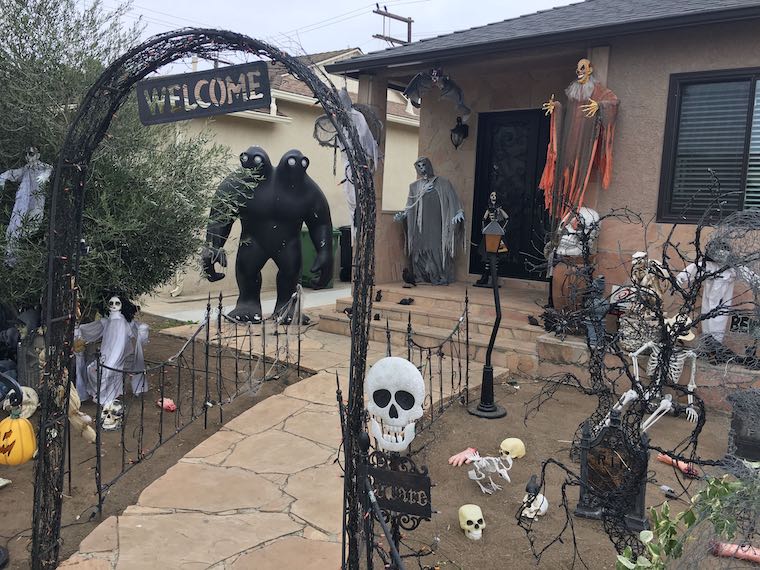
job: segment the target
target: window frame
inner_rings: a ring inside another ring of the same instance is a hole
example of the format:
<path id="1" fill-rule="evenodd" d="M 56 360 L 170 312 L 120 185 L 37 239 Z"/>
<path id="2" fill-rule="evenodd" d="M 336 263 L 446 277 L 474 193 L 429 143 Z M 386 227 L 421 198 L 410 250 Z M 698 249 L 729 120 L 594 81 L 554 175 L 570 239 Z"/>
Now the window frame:
<path id="1" fill-rule="evenodd" d="M 663 223 L 677 223 L 694 224 L 699 222 L 699 215 L 689 215 L 685 218 L 679 214 L 671 211 L 672 194 L 675 172 L 675 162 L 678 140 L 678 128 L 680 120 L 683 87 L 696 84 L 728 82 L 734 82 L 738 80 L 746 80 L 750 82 L 749 104 L 747 111 L 743 162 L 740 187 L 746 189 L 750 142 L 752 133 L 753 114 L 757 83 L 760 79 L 760 67 L 752 67 L 698 72 L 675 73 L 670 75 L 663 145 L 657 212 L 657 221 Z M 745 197 L 743 193 L 739 198 L 739 212 L 743 209 Z"/>

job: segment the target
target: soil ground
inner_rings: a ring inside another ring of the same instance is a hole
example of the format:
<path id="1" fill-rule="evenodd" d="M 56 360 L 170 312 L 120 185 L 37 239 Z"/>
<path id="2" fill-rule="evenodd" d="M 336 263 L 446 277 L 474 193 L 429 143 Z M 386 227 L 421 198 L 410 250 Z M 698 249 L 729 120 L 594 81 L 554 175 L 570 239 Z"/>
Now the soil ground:
<path id="1" fill-rule="evenodd" d="M 417 530 L 407 535 L 404 541 L 416 550 L 431 544 L 437 535 L 441 540 L 436 553 L 421 559 L 423 565 L 445 569 L 486 570 L 536 567 L 525 532 L 517 526 L 515 518 L 531 474 L 540 473 L 542 460 L 554 458 L 579 474 L 579 466 L 571 461 L 568 454 L 571 440 L 577 427 L 595 408 L 596 400 L 567 388 L 560 389 L 553 400 L 545 404 L 536 416 L 523 423 L 524 403 L 540 389 L 539 383 L 521 383 L 517 390 L 505 384 L 495 386 L 496 401 L 508 408 L 508 417 L 495 420 L 480 419 L 469 415 L 463 406 L 454 405 L 427 430 L 418 436 L 415 444 L 421 451 L 414 457 L 418 465 L 428 465 L 433 485 L 432 504 L 435 514 L 430 522 L 423 521 Z M 504 488 L 490 496 L 482 494 L 476 483 L 467 479 L 467 466 L 453 467 L 446 462 L 450 456 L 469 447 L 477 447 L 481 455 L 498 455 L 499 444 L 505 437 L 519 437 L 526 445 L 528 455 L 515 461 L 509 474 L 512 482 L 498 481 Z M 616 554 L 599 521 L 573 517 L 579 553 L 590 569 L 615 568 Z M 550 504 L 549 512 L 534 525 L 538 550 L 558 535 L 567 518 L 560 504 L 564 472 L 557 468 L 547 470 L 546 496 Z M 703 458 L 719 458 L 725 455 L 729 420 L 727 416 L 712 412 L 700 438 L 698 452 Z M 654 444 L 670 450 L 687 435 L 693 425 L 680 418 L 667 416 L 648 430 Z M 664 483 L 677 491 L 681 489 L 672 468 L 656 461 L 656 453 L 651 453 L 649 468 L 652 479 L 647 488 L 647 507 L 658 505 L 666 499 L 658 487 Z M 459 528 L 458 511 L 460 505 L 474 503 L 482 508 L 486 524 L 482 539 L 478 542 L 467 539 Z M 567 532 L 563 543 L 558 543 L 546 551 L 538 564 L 540 568 L 571 568 L 573 558 L 573 536 Z M 578 501 L 578 487 L 569 487 L 568 502 L 572 510 Z M 717 560 L 705 554 L 701 568 L 718 567 Z M 677 512 L 685 509 L 687 504 L 671 500 L 671 508 Z M 409 567 L 418 567 L 411 560 Z"/>
<path id="2" fill-rule="evenodd" d="M 179 379 L 176 369 L 166 369 L 163 382 L 165 396 L 173 399 L 180 407 L 179 412 L 161 414 L 156 402 L 160 397 L 160 375 L 158 371 L 149 376 L 149 390 L 142 399 L 133 397 L 129 391 L 121 398 L 127 411 L 124 434 L 125 464 L 128 468 L 137 457 L 138 441 L 141 437 L 146 459 L 133 467 L 109 488 L 103 508 L 103 520 L 111 515 L 120 514 L 127 506 L 135 504 L 141 492 L 194 447 L 219 429 L 219 405 L 209 409 L 207 427 L 202 416 L 191 422 L 192 376 L 189 367 L 183 367 Z M 79 543 L 102 521 L 97 515 L 97 495 L 95 479 L 96 447 L 76 435 L 71 440 L 71 491 L 65 478 L 61 537 L 62 541 L 60 560 L 64 560 L 78 549 Z M 12 484 L 0 490 L 0 545 L 6 545 L 11 555 L 10 569 L 24 569 L 29 567 L 30 528 L 32 524 L 34 461 L 21 466 L 1 468 L 0 476 L 12 480 Z M 138 319 L 151 325 L 151 339 L 145 350 L 146 362 L 162 362 L 176 354 L 184 344 L 183 339 L 161 334 L 160 329 L 184 323 L 142 313 Z M 265 382 L 256 389 L 242 394 L 222 407 L 225 423 L 269 396 L 279 393 L 289 385 L 299 380 L 295 373 L 288 371 L 276 379 Z M 122 471 L 121 431 L 102 432 L 102 482 L 109 482 Z M 203 351 L 200 343 L 196 349 L 195 411 L 201 410 L 205 389 L 205 375 L 198 370 L 203 370 Z M 222 360 L 223 400 L 234 392 L 235 360 L 229 353 Z M 212 356 L 210 387 L 211 400 L 217 400 L 216 363 Z M 82 411 L 94 417 L 97 410 L 92 401 L 82 404 Z M 165 441 L 153 454 L 148 453 L 156 445 L 161 422 Z M 177 427 L 190 424 L 170 439 Z M 142 411 L 142 437 L 139 428 Z M 35 423 L 36 415 L 30 419 Z"/>

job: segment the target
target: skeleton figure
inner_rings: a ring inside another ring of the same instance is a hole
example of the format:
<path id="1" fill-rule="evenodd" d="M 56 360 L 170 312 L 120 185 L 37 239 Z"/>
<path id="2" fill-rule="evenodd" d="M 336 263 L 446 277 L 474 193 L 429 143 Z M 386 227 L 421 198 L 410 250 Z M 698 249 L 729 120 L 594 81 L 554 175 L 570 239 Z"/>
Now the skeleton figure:
<path id="1" fill-rule="evenodd" d="M 34 147 L 29 147 L 26 152 L 26 166 L 18 169 L 7 170 L 0 175 L 0 191 L 4 188 L 6 181 L 18 182 L 19 186 L 16 194 L 14 206 L 6 233 L 7 244 L 6 249 L 6 263 L 12 267 L 15 263 L 14 248 L 23 232 L 27 234 L 36 231 L 42 220 L 45 202 L 45 193 L 41 187 L 49 178 L 52 172 L 52 167 L 40 161 L 39 151 Z"/>
<path id="2" fill-rule="evenodd" d="M 643 391 L 644 397 L 647 401 L 660 395 L 661 391 L 661 383 L 663 379 L 669 384 L 678 384 L 684 368 L 686 360 L 690 359 L 691 371 L 688 386 L 686 417 L 688 421 L 696 423 L 698 419 L 698 413 L 694 405 L 694 398 L 693 393 L 696 388 L 696 353 L 679 345 L 675 346 L 665 371 L 658 375 L 658 370 L 662 348 L 659 344 L 649 341 L 634 352 L 629 354 L 632 363 L 636 385 Z M 642 432 L 646 430 L 673 407 L 671 398 L 667 395 L 660 403 L 657 409 L 642 426 Z M 649 388 L 644 391 L 640 380 L 638 360 L 638 356 L 647 350 L 651 350 L 647 365 L 647 374 L 651 380 Z M 621 398 L 615 408 L 619 411 L 636 398 L 637 394 L 635 390 L 628 390 Z M 690 329 L 686 334 L 680 336 L 678 340 L 685 341 L 691 340 L 695 337 Z M 666 320 L 666 327 L 670 329 L 679 317 L 674 317 Z M 688 318 L 684 321 L 687 327 L 692 322 Z"/>
<path id="3" fill-rule="evenodd" d="M 509 456 L 491 457 L 492 456 L 481 457 L 476 451 L 472 456 L 469 462 L 475 467 L 468 471 L 468 478 L 476 482 L 484 494 L 491 494 L 495 491 L 503 489 L 493 481 L 492 477 L 498 475 L 508 482 L 511 482 L 508 472 L 512 467 L 512 460 Z M 486 478 L 488 481 L 485 485 L 482 483 Z M 505 466 L 504 461 L 506 461 L 508 466 Z"/>

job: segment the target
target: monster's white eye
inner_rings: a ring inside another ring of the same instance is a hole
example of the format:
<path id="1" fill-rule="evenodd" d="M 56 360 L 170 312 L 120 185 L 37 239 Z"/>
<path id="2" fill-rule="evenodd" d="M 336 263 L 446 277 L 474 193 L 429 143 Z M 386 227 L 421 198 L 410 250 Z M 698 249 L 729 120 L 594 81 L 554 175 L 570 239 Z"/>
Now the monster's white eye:
<path id="1" fill-rule="evenodd" d="M 296 164 L 296 160 L 294 157 L 290 157 L 289 159 L 288 157 L 287 164 L 290 166 L 295 166 Z"/>
<path id="2" fill-rule="evenodd" d="M 258 165 L 262 164 L 263 160 L 263 158 L 259 155 L 255 155 L 253 160 L 256 165 Z"/>
<path id="3" fill-rule="evenodd" d="M 245 163 L 248 161 L 249 157 L 246 153 L 241 153 L 240 157 L 240 161 L 243 163 Z"/>
<path id="4" fill-rule="evenodd" d="M 309 165 L 309 161 L 308 158 L 305 157 L 301 159 L 301 164 L 304 169 L 307 169 Z"/>

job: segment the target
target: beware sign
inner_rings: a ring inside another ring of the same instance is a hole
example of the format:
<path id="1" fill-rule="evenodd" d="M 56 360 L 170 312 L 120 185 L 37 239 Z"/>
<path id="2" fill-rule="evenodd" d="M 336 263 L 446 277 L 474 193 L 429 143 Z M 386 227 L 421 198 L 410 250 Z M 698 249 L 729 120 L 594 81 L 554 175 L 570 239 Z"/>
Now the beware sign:
<path id="1" fill-rule="evenodd" d="M 140 120 L 145 125 L 164 123 L 260 108 L 269 108 L 271 101 L 270 87 L 266 61 L 255 62 L 180 75 L 162 76 L 143 80 L 136 85 Z"/>

